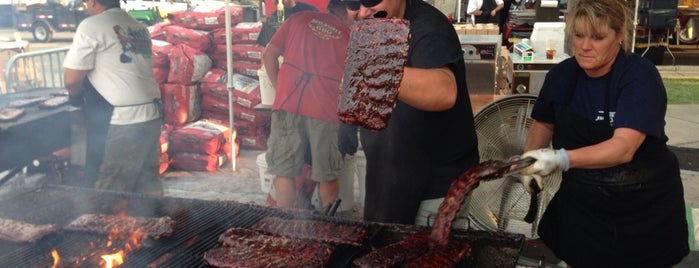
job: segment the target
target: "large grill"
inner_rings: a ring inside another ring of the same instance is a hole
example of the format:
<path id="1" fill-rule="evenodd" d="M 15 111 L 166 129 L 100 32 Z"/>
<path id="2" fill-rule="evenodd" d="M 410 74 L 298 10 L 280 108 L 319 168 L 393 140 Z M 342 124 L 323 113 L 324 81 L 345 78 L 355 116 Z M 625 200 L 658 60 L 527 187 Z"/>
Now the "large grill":
<path id="1" fill-rule="evenodd" d="M 343 220 L 339 218 L 289 211 L 249 204 L 227 201 L 208 201 L 101 191 L 91 189 L 58 185 L 47 185 L 39 188 L 19 190 L 5 196 L 0 201 L 0 217 L 15 219 L 37 224 L 56 224 L 63 226 L 84 213 L 103 213 L 108 214 L 124 212 L 128 215 L 152 217 L 170 216 L 176 223 L 173 236 L 149 240 L 139 249 L 127 254 L 121 267 L 208 267 L 202 258 L 204 251 L 220 246 L 217 236 L 232 227 L 248 228 L 264 217 L 271 216 L 286 218 L 306 218 L 365 227 L 369 233 L 363 247 L 339 246 L 330 260 L 329 267 L 350 267 L 353 259 L 365 253 L 373 246 L 382 246 L 418 230 L 415 226 L 391 225 Z M 120 249 L 126 241 L 115 240 L 111 246 L 107 246 L 108 237 L 78 232 L 64 231 L 58 234 L 49 235 L 34 243 L 15 243 L 0 241 L 0 267 L 51 267 L 54 261 L 50 251 L 54 249 L 59 253 L 64 267 L 97 267 L 101 255 L 114 253 L 115 249 Z M 455 239 L 465 239 L 472 243 L 473 252 L 465 263 L 478 267 L 513 267 L 525 239 L 519 235 L 484 232 L 456 233 Z"/>
<path id="2" fill-rule="evenodd" d="M 0 149 L 0 171 L 21 167 L 30 164 L 32 160 L 48 155 L 57 150 L 70 146 L 71 139 L 70 134 L 71 114 L 76 108 L 71 108 L 67 105 L 51 109 L 42 109 L 35 106 L 24 107 L 26 113 L 13 121 L 0 121 Z M 39 89 L 31 91 L 4 95 L 0 94 L 0 109 L 6 106 L 12 101 L 35 97 L 48 97 L 64 90 L 57 89 Z"/>

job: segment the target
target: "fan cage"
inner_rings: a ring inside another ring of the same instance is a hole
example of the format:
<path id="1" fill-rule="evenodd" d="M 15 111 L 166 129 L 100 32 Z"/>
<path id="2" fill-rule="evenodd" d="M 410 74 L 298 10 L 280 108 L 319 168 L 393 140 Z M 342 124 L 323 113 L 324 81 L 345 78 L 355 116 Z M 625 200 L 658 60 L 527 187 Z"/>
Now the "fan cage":
<path id="1" fill-rule="evenodd" d="M 482 181 L 478 187 L 472 191 L 468 201 L 469 213 L 474 227 L 478 229 L 522 234 L 530 238 L 537 238 L 536 229 L 541 216 L 546 206 L 558 189 L 562 175 L 558 172 L 544 178 L 544 189 L 539 195 L 539 204 L 537 214 L 533 223 L 525 223 L 524 218 L 529 208 L 530 196 L 516 177 L 509 175 L 503 179 Z M 511 157 L 522 153 L 527 134 L 533 122 L 530 115 L 537 96 L 528 94 L 506 95 L 488 104 L 475 115 L 474 119 L 479 145 L 479 149 L 481 161 L 492 160 L 505 161 Z"/>

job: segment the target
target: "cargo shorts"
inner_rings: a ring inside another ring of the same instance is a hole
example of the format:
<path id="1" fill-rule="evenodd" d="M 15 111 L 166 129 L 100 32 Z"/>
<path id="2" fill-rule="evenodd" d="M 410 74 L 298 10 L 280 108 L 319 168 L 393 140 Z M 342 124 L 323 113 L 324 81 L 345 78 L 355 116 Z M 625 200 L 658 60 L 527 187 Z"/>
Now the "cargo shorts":
<path id="1" fill-rule="evenodd" d="M 267 144 L 266 160 L 267 164 L 267 173 L 278 176 L 287 177 L 296 177 L 300 175 L 302 167 L 309 153 L 311 157 L 311 179 L 321 182 L 335 180 L 340 176 L 344 163 L 337 144 L 337 137 L 338 125 L 333 123 L 281 110 L 274 110 L 271 117 L 271 132 Z"/>

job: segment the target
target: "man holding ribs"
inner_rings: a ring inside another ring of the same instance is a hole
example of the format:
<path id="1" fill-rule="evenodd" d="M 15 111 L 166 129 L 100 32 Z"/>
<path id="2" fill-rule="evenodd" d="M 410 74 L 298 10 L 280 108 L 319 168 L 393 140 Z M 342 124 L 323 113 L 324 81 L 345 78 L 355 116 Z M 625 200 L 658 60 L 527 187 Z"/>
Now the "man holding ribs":
<path id="1" fill-rule="evenodd" d="M 461 173 L 479 162 L 479 156 L 472 111 L 465 78 L 465 68 L 459 39 L 453 27 L 443 13 L 422 0 L 345 0 L 346 9 L 356 11 L 359 19 L 384 18 L 360 25 L 367 28 L 387 27 L 400 31 L 400 27 L 409 27 L 409 36 L 404 36 L 402 42 L 408 43 L 404 68 L 400 68 L 392 77 L 398 77 L 395 86 L 383 87 L 368 85 L 376 81 L 376 77 L 361 77 L 366 71 L 366 59 L 349 60 L 356 51 L 348 50 L 339 114 L 342 122 L 362 125 L 360 137 L 367 161 L 364 220 L 380 222 L 427 225 L 428 217 L 435 214 L 450 185 Z M 363 31 L 355 28 L 352 33 L 350 48 L 355 44 L 382 43 L 374 51 L 385 51 L 387 46 L 402 45 L 394 42 L 380 42 L 396 37 L 396 31 L 374 35 L 367 40 L 355 40 L 355 31 Z M 380 112 L 377 116 L 386 121 L 377 125 L 375 118 L 365 120 L 367 100 L 374 98 Z M 367 91 L 371 91 L 366 98 L 354 100 L 346 94 L 362 95 Z M 373 69 L 393 69 L 389 60 L 386 65 L 374 64 Z M 367 83 L 353 83 L 356 79 Z M 372 50 L 365 45 L 366 52 Z M 392 92 L 379 93 L 383 90 Z"/>
<path id="2" fill-rule="evenodd" d="M 348 25 L 353 21 L 348 18 L 347 12 L 338 0 L 331 0 L 327 7 L 329 14 L 314 12 L 301 12 L 288 19 L 275 34 L 263 51 L 262 60 L 269 77 L 276 89 L 276 95 L 272 110 L 271 130 L 266 157 L 268 168 L 267 172 L 276 175 L 274 182 L 277 205 L 281 207 L 294 207 L 297 191 L 294 178 L 300 175 L 305 160 L 311 158 L 311 178 L 319 183 L 319 191 L 323 209 L 329 206 L 338 198 L 339 188 L 338 178 L 343 167 L 343 158 L 337 147 L 337 133 L 339 120 L 336 115 L 338 93 L 349 35 Z M 284 55 L 284 61 L 280 68 L 278 57 Z"/>

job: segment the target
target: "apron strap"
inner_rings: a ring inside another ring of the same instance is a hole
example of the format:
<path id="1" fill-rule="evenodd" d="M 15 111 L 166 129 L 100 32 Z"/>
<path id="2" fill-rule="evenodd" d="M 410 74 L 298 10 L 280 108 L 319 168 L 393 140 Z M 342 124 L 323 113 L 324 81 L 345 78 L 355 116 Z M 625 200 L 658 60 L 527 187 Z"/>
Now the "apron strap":
<path id="1" fill-rule="evenodd" d="M 340 83 L 341 81 L 333 77 L 308 72 L 293 64 L 286 62 L 281 63 L 301 72 L 301 75 L 294 80 L 294 87 L 292 90 L 280 104 L 282 107 L 289 100 L 291 96 L 295 91 L 300 90 L 299 95 L 298 102 L 296 106 L 296 113 L 298 113 L 301 104 L 302 98 L 306 88 L 310 82 L 313 77 L 316 77 L 331 80 Z"/>

